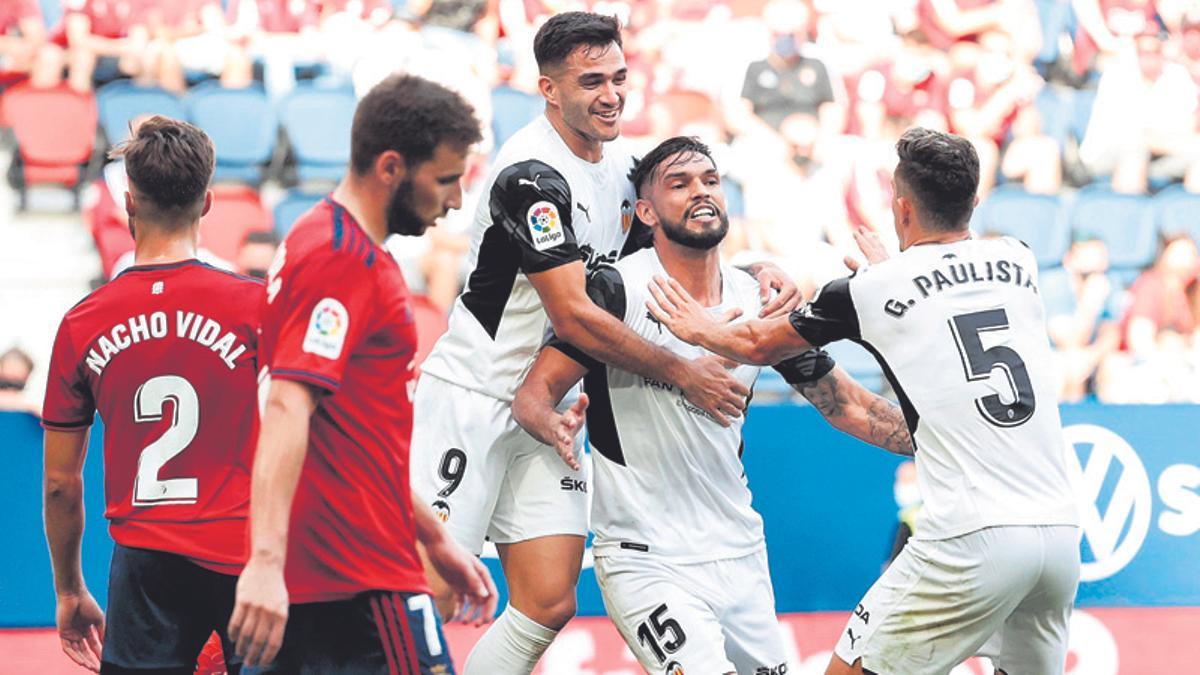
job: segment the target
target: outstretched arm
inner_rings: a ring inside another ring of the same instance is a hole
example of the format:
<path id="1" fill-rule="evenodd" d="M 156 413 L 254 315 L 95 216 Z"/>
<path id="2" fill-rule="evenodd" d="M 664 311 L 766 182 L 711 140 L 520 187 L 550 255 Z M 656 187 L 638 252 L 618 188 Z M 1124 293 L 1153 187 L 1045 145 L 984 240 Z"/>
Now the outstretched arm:
<path id="1" fill-rule="evenodd" d="M 896 404 L 867 390 L 838 366 L 814 382 L 793 384 L 794 389 L 810 401 L 832 426 L 867 443 L 875 445 L 897 455 L 910 456 L 914 454 L 913 441 L 902 412 Z"/>
<path id="2" fill-rule="evenodd" d="M 512 407 L 514 418 L 531 435 L 542 443 L 552 446 L 562 459 L 574 470 L 579 470 L 580 466 L 574 452 L 574 439 L 584 421 L 584 412 L 588 402 L 586 394 L 581 395 L 579 401 L 566 412 L 560 414 L 555 408 L 568 390 L 583 377 L 587 368 L 554 347 L 549 347 L 542 350 L 529 373 L 516 393 Z"/>
<path id="3" fill-rule="evenodd" d="M 731 320 L 737 317 L 738 313 L 729 313 L 723 317 L 715 318 L 702 306 L 675 280 L 656 277 L 650 289 L 655 301 L 646 303 L 649 311 L 673 333 L 682 340 L 739 362 L 760 365 L 770 365 L 800 354 L 814 347 L 793 329 L 788 316 L 730 324 Z"/>

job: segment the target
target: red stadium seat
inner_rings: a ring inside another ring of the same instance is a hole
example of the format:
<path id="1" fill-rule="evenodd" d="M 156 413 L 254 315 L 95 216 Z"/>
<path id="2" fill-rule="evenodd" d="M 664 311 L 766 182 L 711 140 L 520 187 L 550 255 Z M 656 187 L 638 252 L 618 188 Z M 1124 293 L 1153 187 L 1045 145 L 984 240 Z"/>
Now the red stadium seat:
<path id="1" fill-rule="evenodd" d="M 418 344 L 416 356 L 414 360 L 414 367 L 418 370 L 438 339 L 448 329 L 448 319 L 447 314 L 436 306 L 426 297 L 422 295 L 415 295 L 411 297 L 418 338 Z"/>
<path id="2" fill-rule="evenodd" d="M 264 207 L 257 191 L 249 186 L 229 184 L 213 186 L 214 197 L 211 211 L 201 219 L 200 245 L 224 260 L 234 261 L 247 233 L 254 231 L 270 231 L 272 227 L 272 214 Z"/>
<path id="3" fill-rule="evenodd" d="M 88 223 L 101 261 L 103 275 L 105 279 L 111 278 L 115 264 L 124 255 L 134 249 L 134 242 L 130 233 L 123 202 L 119 204 L 115 200 L 124 196 L 113 196 L 102 178 L 94 182 L 96 198 L 85 204 L 83 211 L 84 222 Z"/>
<path id="4" fill-rule="evenodd" d="M 84 167 L 92 156 L 98 121 L 97 106 L 93 95 L 76 93 L 65 86 L 48 89 L 37 89 L 23 83 L 7 89 L 3 98 L 3 117 L 12 128 L 17 140 L 18 152 L 14 159 L 14 169 L 10 174 L 16 188 L 20 191 L 22 210 L 26 205 L 26 187 L 35 184 L 56 184 L 73 189 L 78 207 L 79 190 Z"/>

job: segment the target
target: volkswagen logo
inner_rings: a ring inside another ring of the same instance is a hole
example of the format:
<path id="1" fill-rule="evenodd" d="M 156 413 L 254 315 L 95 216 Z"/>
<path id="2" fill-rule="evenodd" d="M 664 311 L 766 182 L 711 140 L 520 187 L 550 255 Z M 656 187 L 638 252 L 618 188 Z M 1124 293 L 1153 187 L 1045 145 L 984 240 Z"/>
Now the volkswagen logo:
<path id="1" fill-rule="evenodd" d="M 1083 537 L 1091 554 L 1091 560 L 1085 554 L 1081 568 L 1081 581 L 1093 581 L 1108 578 L 1123 569 L 1138 553 L 1148 532 L 1152 514 L 1152 498 L 1151 485 L 1145 468 L 1135 450 L 1119 435 L 1101 426 L 1086 424 L 1070 425 L 1064 429 L 1064 437 L 1072 451 L 1067 454 L 1067 468 L 1078 499 Z"/>

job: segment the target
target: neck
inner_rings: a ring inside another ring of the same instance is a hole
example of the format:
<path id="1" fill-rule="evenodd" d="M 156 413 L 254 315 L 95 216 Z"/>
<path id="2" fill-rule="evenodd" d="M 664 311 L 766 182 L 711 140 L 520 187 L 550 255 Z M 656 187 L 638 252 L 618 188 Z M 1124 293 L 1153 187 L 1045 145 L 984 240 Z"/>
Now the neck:
<path id="1" fill-rule="evenodd" d="M 388 196 L 385 190 L 365 179 L 355 175 L 351 169 L 333 191 L 333 199 L 344 207 L 368 235 L 375 244 L 381 245 L 387 235 L 386 210 Z"/>
<path id="2" fill-rule="evenodd" d="M 158 228 L 144 226 L 135 221 L 134 228 L 136 232 L 134 265 L 149 265 L 168 264 L 197 258 L 197 241 L 198 224 L 193 224 L 183 232 L 168 233 Z"/>
<path id="3" fill-rule="evenodd" d="M 702 251 L 681 245 L 668 239 L 660 233 L 656 233 L 654 248 L 666 273 L 681 284 L 696 301 L 707 307 L 718 306 L 721 301 L 721 284 L 720 259 L 717 247 Z"/>
<path id="4" fill-rule="evenodd" d="M 582 136 L 570 127 L 565 121 L 557 108 L 547 106 L 545 113 L 548 120 L 567 146 L 575 155 L 584 160 L 593 163 L 599 162 L 603 155 L 602 142 Z"/>
<path id="5" fill-rule="evenodd" d="M 909 248 L 914 246 L 934 244 L 945 244 L 970 239 L 971 234 L 968 228 L 960 231 L 930 231 L 923 228 L 918 228 L 916 237 L 904 248 Z"/>

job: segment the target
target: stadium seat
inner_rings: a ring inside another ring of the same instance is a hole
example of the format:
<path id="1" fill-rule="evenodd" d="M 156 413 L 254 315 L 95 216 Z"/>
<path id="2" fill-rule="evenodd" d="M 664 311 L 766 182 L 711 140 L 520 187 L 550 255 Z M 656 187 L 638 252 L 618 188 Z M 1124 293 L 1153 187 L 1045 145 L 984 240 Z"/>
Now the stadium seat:
<path id="1" fill-rule="evenodd" d="M 214 142 L 217 162 L 214 181 L 237 181 L 257 185 L 264 181 L 263 168 L 272 157 L 277 137 L 276 116 L 264 92 L 258 86 L 239 89 L 224 88 L 216 81 L 199 84 L 191 90 L 185 100 L 189 120 L 207 132 Z"/>
<path id="2" fill-rule="evenodd" d="M 350 158 L 350 138 L 356 100 L 351 90 L 339 88 L 319 88 L 311 86 L 299 86 L 279 102 L 279 118 L 295 157 L 298 177 L 302 181 L 316 180 L 339 181 L 344 174 Z"/>
<path id="3" fill-rule="evenodd" d="M 1074 121 L 1073 98 L 1073 90 L 1067 91 L 1062 91 L 1056 87 L 1046 86 L 1039 92 L 1034 101 L 1035 106 L 1042 119 L 1041 124 L 1043 133 L 1057 141 L 1060 148 L 1066 147 L 1067 138 L 1072 134 L 1072 126 Z"/>
<path id="4" fill-rule="evenodd" d="M 1200 194 L 1189 192 L 1180 185 L 1174 185 L 1163 190 L 1154 197 L 1154 202 L 1158 216 L 1159 230 L 1165 234 L 1185 233 L 1191 236 L 1195 241 L 1200 242 Z"/>
<path id="5" fill-rule="evenodd" d="M 1078 142 L 1082 142 L 1090 120 L 1091 114 L 1096 98 L 1096 90 L 1082 89 L 1073 91 L 1073 104 L 1071 128 L 1071 133 Z"/>
<path id="6" fill-rule="evenodd" d="M 995 189 L 979 207 L 972 220 L 972 229 L 979 234 L 995 233 L 1014 237 L 1026 243 L 1033 251 L 1041 267 L 1059 265 L 1069 245 L 1070 235 L 1064 208 L 1057 196 L 1027 193 L 1018 185 L 1007 185 Z"/>
<path id="7" fill-rule="evenodd" d="M 157 114 L 176 119 L 186 119 L 186 113 L 182 100 L 174 94 L 157 87 L 139 86 L 128 80 L 119 80 L 102 87 L 97 93 L 97 101 L 101 126 L 110 145 L 114 145 L 127 139 L 129 132 L 129 124 L 134 118 L 144 114 Z"/>
<path id="8" fill-rule="evenodd" d="M 264 207 L 257 191 L 247 186 L 237 185 L 218 185 L 213 187 L 214 195 L 211 211 L 201 219 L 200 245 L 226 261 L 234 261 L 247 232 L 272 230 L 271 214 Z"/>
<path id="9" fill-rule="evenodd" d="M 273 208 L 274 222 L 274 231 L 281 241 L 290 230 L 294 222 L 304 213 L 324 198 L 325 194 L 305 192 L 298 190 L 290 190 Z"/>
<path id="10" fill-rule="evenodd" d="M 506 86 L 502 85 L 493 89 L 491 97 L 493 110 L 492 129 L 495 138 L 493 146 L 497 149 L 517 131 L 536 117 L 544 108 L 545 101 L 541 97 Z"/>
<path id="11" fill-rule="evenodd" d="M 1101 239 L 1107 244 L 1112 270 L 1122 276 L 1149 265 L 1153 261 L 1157 247 L 1158 230 L 1156 220 L 1156 210 L 1150 198 L 1139 195 L 1120 194 L 1099 186 L 1090 186 L 1080 191 L 1072 208 L 1070 217 L 1071 229 L 1077 235 L 1091 235 Z"/>
<path id="12" fill-rule="evenodd" d="M 36 89 L 24 84 L 18 84 L 7 90 L 3 99 L 3 117 L 12 127 L 18 146 L 8 173 L 10 182 L 19 192 L 19 208 L 24 211 L 27 206 L 27 187 L 37 184 L 53 184 L 71 188 L 75 197 L 75 208 L 79 209 L 79 190 L 85 177 L 86 167 L 93 153 L 98 121 L 96 102 L 94 95 L 77 93 L 64 86 L 48 89 Z"/>

